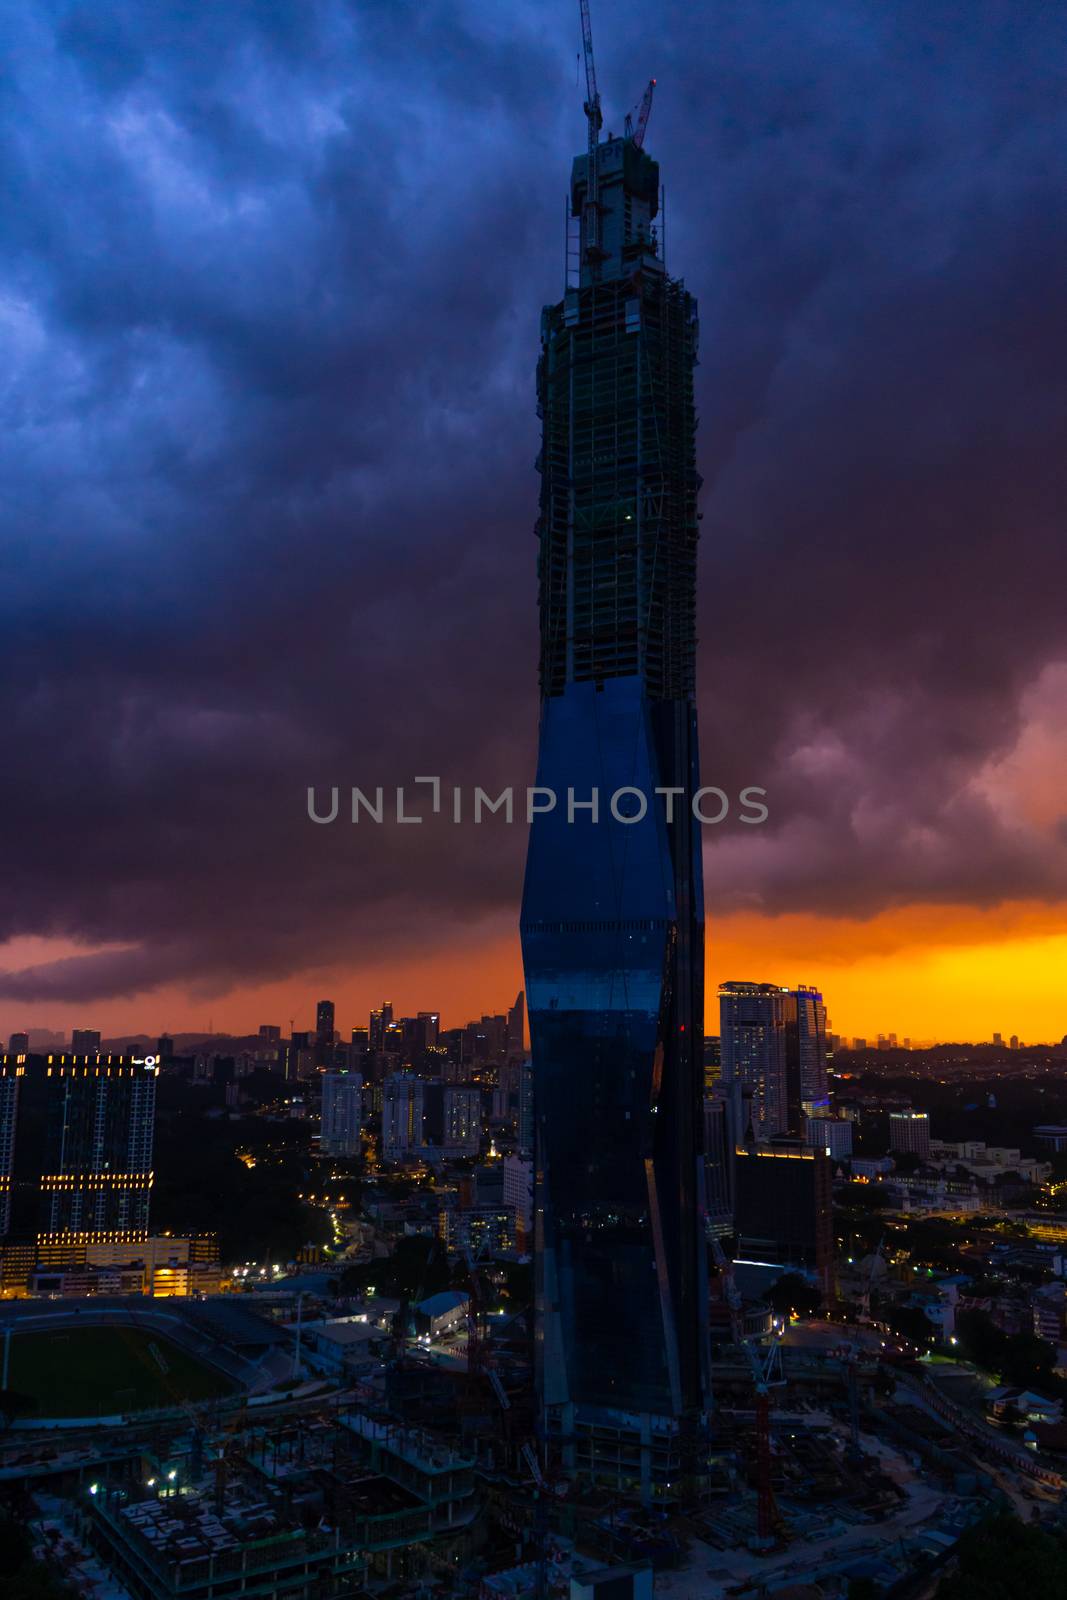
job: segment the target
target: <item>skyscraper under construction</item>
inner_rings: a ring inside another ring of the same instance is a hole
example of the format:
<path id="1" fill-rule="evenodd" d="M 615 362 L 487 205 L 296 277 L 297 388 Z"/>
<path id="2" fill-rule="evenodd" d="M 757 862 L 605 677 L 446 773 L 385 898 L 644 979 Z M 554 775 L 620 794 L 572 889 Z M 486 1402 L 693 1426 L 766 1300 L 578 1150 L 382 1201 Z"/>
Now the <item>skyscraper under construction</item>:
<path id="1" fill-rule="evenodd" d="M 564 1465 L 656 1496 L 685 1474 L 708 1402 L 702 1157 L 703 921 L 700 837 L 689 802 L 699 785 L 694 681 L 697 502 L 693 376 L 697 343 L 696 302 L 667 271 L 656 232 L 660 170 L 643 148 L 652 84 L 635 130 L 603 139 L 585 6 L 589 149 L 573 163 L 569 209 L 579 231 L 578 258 L 560 303 L 544 311 L 537 395 L 543 424 L 539 548 L 541 722 L 537 782 L 558 798 L 532 825 L 522 911 L 522 937 L 534 1068 L 539 1402 L 545 1437 Z"/>

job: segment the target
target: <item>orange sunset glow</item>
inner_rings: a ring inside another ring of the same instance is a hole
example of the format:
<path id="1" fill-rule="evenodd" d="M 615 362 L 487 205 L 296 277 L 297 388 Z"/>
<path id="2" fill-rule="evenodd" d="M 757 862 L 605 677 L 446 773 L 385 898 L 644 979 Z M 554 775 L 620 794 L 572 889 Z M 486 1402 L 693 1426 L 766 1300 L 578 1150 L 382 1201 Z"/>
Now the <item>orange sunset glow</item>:
<path id="1" fill-rule="evenodd" d="M 1026 1042 L 1058 1042 L 1067 1032 L 1065 906 L 1020 902 L 983 911 L 954 906 L 913 906 L 890 911 L 866 921 L 797 914 L 775 918 L 746 913 L 708 919 L 706 1028 L 717 1031 L 714 990 L 726 978 L 810 983 L 822 988 L 834 1032 L 850 1037 L 893 1031 L 916 1042 L 975 1041 L 1016 1033 Z M 475 927 L 444 951 L 413 950 L 352 972 L 340 967 L 313 970 L 278 982 L 209 995 L 169 987 L 104 1004 L 50 1005 L 46 1024 L 59 1030 L 89 1024 L 109 1034 L 220 1030 L 236 1034 L 254 1031 L 261 1022 L 311 1027 L 317 998 L 333 997 L 342 1034 L 365 1022 L 370 1008 L 389 997 L 400 1014 L 438 1008 L 447 1027 L 508 1005 L 523 983 L 517 935 L 501 920 Z M 19 941 L 22 960 L 60 954 L 52 941 Z M 11 1030 L 26 1020 L 9 1004 L 2 1027 Z"/>

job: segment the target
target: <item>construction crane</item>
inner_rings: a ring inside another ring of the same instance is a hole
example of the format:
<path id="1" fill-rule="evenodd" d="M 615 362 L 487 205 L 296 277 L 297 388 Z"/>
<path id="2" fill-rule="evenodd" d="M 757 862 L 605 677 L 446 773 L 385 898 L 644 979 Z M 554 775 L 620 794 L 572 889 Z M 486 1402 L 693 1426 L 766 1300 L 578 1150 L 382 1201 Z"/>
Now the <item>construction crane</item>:
<path id="1" fill-rule="evenodd" d="M 861 1324 L 869 1324 L 871 1320 L 871 1297 L 875 1270 L 882 1258 L 881 1254 L 885 1239 L 884 1232 L 869 1262 L 866 1274 L 857 1321 Z"/>
<path id="2" fill-rule="evenodd" d="M 599 136 L 603 121 L 596 76 L 591 27 L 589 0 L 579 0 L 580 5 L 586 84 L 586 98 L 584 105 L 588 130 L 587 184 L 583 220 L 583 244 L 587 259 L 594 263 L 599 257 L 600 243 L 599 208 L 598 153 Z"/>
<path id="3" fill-rule="evenodd" d="M 735 1282 L 732 1263 L 726 1256 L 719 1239 L 713 1233 L 711 1241 L 713 1257 L 723 1285 L 726 1300 L 729 1307 L 732 1339 L 746 1357 L 752 1375 L 755 1403 L 757 1484 L 757 1527 L 754 1548 L 765 1551 L 776 1544 L 782 1535 L 782 1524 L 773 1493 L 770 1417 L 770 1389 L 784 1384 L 780 1347 L 776 1339 L 765 1352 L 758 1349 L 755 1340 L 745 1335 L 742 1298 Z"/>
<path id="4" fill-rule="evenodd" d="M 636 127 L 632 113 L 626 114 L 624 134 L 638 149 L 642 148 L 651 110 L 656 81 L 654 78 L 649 80 L 637 113 Z"/>

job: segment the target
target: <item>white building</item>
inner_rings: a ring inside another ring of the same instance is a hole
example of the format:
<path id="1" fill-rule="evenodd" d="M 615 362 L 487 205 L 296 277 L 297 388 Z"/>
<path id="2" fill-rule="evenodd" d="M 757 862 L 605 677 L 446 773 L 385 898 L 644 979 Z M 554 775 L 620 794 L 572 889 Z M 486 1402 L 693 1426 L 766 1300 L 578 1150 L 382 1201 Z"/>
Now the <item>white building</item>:
<path id="1" fill-rule="evenodd" d="M 343 1071 L 327 1071 L 322 1078 L 322 1111 L 319 1149 L 324 1154 L 346 1156 L 359 1155 L 362 1114 L 362 1076 L 358 1073 Z"/>
<path id="2" fill-rule="evenodd" d="M 513 1209 L 516 1221 L 517 1245 L 522 1250 L 532 1235 L 533 1217 L 533 1162 L 520 1156 L 511 1155 L 503 1159 L 503 1204 Z"/>

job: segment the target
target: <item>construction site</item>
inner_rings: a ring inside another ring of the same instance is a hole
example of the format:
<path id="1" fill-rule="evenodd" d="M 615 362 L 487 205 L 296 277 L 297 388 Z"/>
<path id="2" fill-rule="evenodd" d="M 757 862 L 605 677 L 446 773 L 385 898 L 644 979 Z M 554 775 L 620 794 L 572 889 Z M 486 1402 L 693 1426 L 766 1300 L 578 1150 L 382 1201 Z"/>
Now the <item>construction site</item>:
<path id="1" fill-rule="evenodd" d="M 87 1597 L 209 1600 L 235 1591 L 298 1596 L 565 1596 L 619 1575 L 678 1596 L 771 1593 L 788 1578 L 834 1597 L 860 1576 L 889 1592 L 905 1573 L 931 1568 L 1001 1492 L 995 1478 L 910 1391 L 893 1364 L 821 1323 L 836 1343 L 808 1349 L 735 1288 L 729 1260 L 720 1251 L 715 1296 L 730 1314 L 714 1360 L 716 1402 L 688 1477 L 666 1482 L 652 1504 L 641 1505 L 636 1444 L 623 1416 L 612 1444 L 600 1430 L 576 1473 L 567 1471 L 536 1425 L 527 1319 L 501 1323 L 486 1312 L 485 1264 L 469 1258 L 463 1319 L 434 1351 L 394 1323 L 359 1351 L 360 1373 L 325 1371 L 308 1333 L 318 1322 L 363 1325 L 367 1305 L 319 1305 L 302 1292 L 257 1314 L 244 1303 L 205 1309 L 223 1366 L 247 1362 L 248 1385 L 204 1400 L 109 1418 L 105 1428 L 76 1419 L 17 1421 L 0 1444 L 0 1482 L 17 1494 L 40 1553 Z M 250 1375 L 256 1326 L 262 1351 L 271 1350 L 269 1382 Z"/>

